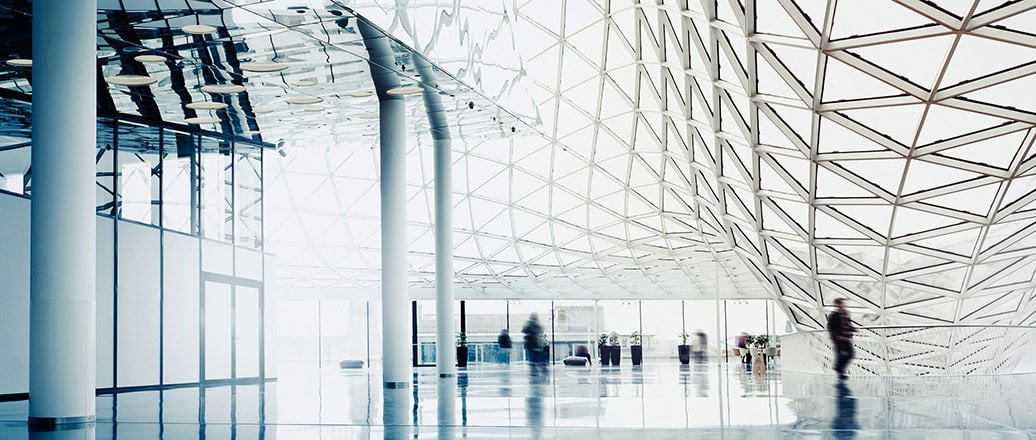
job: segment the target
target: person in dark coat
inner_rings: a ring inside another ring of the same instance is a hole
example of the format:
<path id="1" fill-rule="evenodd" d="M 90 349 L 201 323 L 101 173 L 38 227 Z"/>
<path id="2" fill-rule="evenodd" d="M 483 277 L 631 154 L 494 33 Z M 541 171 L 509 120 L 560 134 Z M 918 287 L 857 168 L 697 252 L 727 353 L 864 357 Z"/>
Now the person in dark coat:
<path id="1" fill-rule="evenodd" d="M 543 327 L 540 322 L 537 314 L 532 312 L 522 329 L 523 337 L 528 359 L 530 363 L 531 370 L 534 374 L 541 369 L 546 372 L 546 354 L 543 350 Z"/>
<path id="2" fill-rule="evenodd" d="M 851 320 L 850 315 L 845 305 L 847 299 L 843 298 L 839 298 L 834 301 L 836 308 L 828 317 L 827 329 L 833 344 L 835 359 L 833 368 L 838 375 L 839 379 L 843 380 L 847 378 L 846 371 L 850 363 L 855 356 L 852 340 L 853 334 L 857 331 Z"/>
<path id="3" fill-rule="evenodd" d="M 499 351 L 498 358 L 499 362 L 503 364 L 510 364 L 510 357 L 512 346 L 512 342 L 507 328 L 501 330 L 501 332 L 498 337 L 498 347 Z"/>

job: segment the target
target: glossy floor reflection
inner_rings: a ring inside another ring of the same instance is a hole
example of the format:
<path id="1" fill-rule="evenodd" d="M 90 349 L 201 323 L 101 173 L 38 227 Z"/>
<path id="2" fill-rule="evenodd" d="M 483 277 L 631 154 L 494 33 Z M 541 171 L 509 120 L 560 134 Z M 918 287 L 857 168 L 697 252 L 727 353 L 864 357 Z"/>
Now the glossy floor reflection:
<path id="1" fill-rule="evenodd" d="M 650 360 L 643 368 L 624 365 L 617 368 L 553 367 L 547 375 L 531 376 L 524 365 L 473 367 L 453 378 L 439 379 L 433 369 L 418 369 L 411 389 L 382 390 L 378 370 L 282 372 L 279 382 L 260 385 L 193 388 L 131 393 L 98 397 L 98 422 L 83 429 L 48 433 L 29 433 L 26 424 L 27 402 L 0 403 L 0 439 L 330 439 L 591 438 L 620 439 L 718 438 L 731 439 L 785 438 L 884 439 L 1030 438 L 1036 431 L 1036 375 L 886 378 L 857 376 L 842 384 L 830 377 L 771 373 L 758 375 L 745 372 L 739 364 L 711 364 L 681 368 L 668 362 Z"/>

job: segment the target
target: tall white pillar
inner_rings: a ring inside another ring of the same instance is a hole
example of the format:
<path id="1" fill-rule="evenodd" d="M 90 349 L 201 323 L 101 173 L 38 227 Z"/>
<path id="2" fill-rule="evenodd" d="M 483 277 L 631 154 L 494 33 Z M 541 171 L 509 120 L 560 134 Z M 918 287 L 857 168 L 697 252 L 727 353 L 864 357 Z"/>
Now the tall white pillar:
<path id="1" fill-rule="evenodd" d="M 439 91 L 435 86 L 437 81 L 436 76 L 428 61 L 418 54 L 412 58 L 423 83 L 424 89 L 423 97 L 433 142 L 434 154 L 434 218 L 436 277 L 435 291 L 437 326 L 436 363 L 439 376 L 445 378 L 454 376 L 456 372 L 456 353 L 454 341 L 455 325 L 453 313 L 454 297 L 452 189 L 452 146 L 450 133 Z"/>
<path id="2" fill-rule="evenodd" d="M 408 304 L 408 273 L 406 249 L 405 138 L 405 101 L 403 96 L 393 96 L 386 92 L 400 86 L 399 78 L 391 68 L 395 60 L 388 38 L 363 19 L 358 19 L 357 24 L 369 53 L 369 66 L 380 104 L 380 166 L 382 267 L 383 383 L 386 388 L 404 388 L 410 385 L 410 343 L 408 339 L 411 319 Z"/>
<path id="3" fill-rule="evenodd" d="M 96 229 L 95 210 L 96 95 L 96 0 L 35 0 L 33 4 L 32 180 L 30 270 L 29 422 L 37 426 L 87 422 L 95 419 L 95 323 Z"/>

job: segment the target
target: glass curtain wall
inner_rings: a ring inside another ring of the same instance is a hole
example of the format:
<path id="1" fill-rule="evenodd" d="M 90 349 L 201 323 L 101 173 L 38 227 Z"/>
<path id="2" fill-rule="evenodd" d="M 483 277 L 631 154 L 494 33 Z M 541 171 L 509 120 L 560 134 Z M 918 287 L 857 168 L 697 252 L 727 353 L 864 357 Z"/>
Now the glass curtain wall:
<path id="1" fill-rule="evenodd" d="M 465 306 L 470 363 L 496 363 L 498 350 L 496 340 L 501 329 L 508 328 L 514 343 L 512 362 L 523 362 L 525 358 L 522 328 L 532 312 L 536 312 L 544 329 L 544 338 L 551 343 L 552 358 L 556 362 L 575 353 L 577 345 L 586 345 L 596 362 L 599 358 L 597 343 L 603 333 L 605 340 L 614 332 L 622 352 L 623 364 L 629 363 L 630 355 L 630 334 L 641 331 L 644 359 L 674 359 L 678 357 L 677 347 L 681 342 L 680 333 L 687 332 L 692 343 L 698 331 L 705 334 L 707 357 L 722 356 L 737 345 L 737 338 L 742 331 L 752 335 L 766 334 L 779 336 L 793 331 L 787 318 L 771 300 L 646 300 L 642 301 L 594 300 L 553 301 L 545 300 L 467 300 Z M 435 323 L 434 301 L 417 301 L 419 313 L 417 322 L 420 360 L 427 365 L 434 364 Z"/>

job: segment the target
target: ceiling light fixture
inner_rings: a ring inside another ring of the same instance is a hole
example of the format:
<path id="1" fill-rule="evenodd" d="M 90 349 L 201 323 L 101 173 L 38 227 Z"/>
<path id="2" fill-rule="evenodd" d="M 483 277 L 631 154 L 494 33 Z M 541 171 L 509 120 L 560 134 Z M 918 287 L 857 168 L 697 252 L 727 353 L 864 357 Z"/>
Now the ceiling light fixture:
<path id="1" fill-rule="evenodd" d="M 17 59 L 11 59 L 6 61 L 6 64 L 16 67 L 32 67 L 32 59 L 23 59 L 19 58 Z"/>
<path id="2" fill-rule="evenodd" d="M 349 96 L 361 98 L 370 96 L 374 93 L 373 92 L 369 90 L 364 90 L 360 91 L 351 92 Z"/>
<path id="3" fill-rule="evenodd" d="M 135 61 L 142 63 L 159 63 L 164 62 L 168 59 L 165 57 L 160 55 L 148 54 L 140 55 L 133 57 Z"/>
<path id="4" fill-rule="evenodd" d="M 187 34 L 196 35 L 204 35 L 214 33 L 216 32 L 216 28 L 212 26 L 199 24 L 192 25 L 188 25 L 181 27 L 181 31 Z"/>
<path id="5" fill-rule="evenodd" d="M 118 75 L 116 76 L 105 77 L 106 82 L 113 85 L 134 86 L 145 86 L 153 84 L 157 82 L 157 79 L 153 77 L 145 75 Z"/>
<path id="6" fill-rule="evenodd" d="M 309 112 L 320 112 L 324 110 L 324 108 L 323 107 L 319 107 L 315 106 L 313 107 L 309 107 L 304 109 L 304 111 Z"/>
<path id="7" fill-rule="evenodd" d="M 220 110 L 228 108 L 228 104 L 220 102 L 194 102 L 186 105 L 187 108 L 199 110 Z"/>
<path id="8" fill-rule="evenodd" d="M 387 91 L 387 94 L 394 96 L 403 96 L 416 94 L 421 93 L 425 90 L 421 87 L 415 86 L 402 86 L 400 87 L 394 88 Z"/>
<path id="9" fill-rule="evenodd" d="M 295 98 L 287 98 L 285 101 L 286 103 L 296 105 L 303 105 L 314 104 L 318 103 L 323 102 L 323 99 L 319 97 L 297 97 Z"/>
<path id="10" fill-rule="evenodd" d="M 244 62 L 239 66 L 242 71 L 260 73 L 276 72 L 284 70 L 288 68 L 288 64 L 273 62 L 266 63 L 258 62 Z"/>
<path id="11" fill-rule="evenodd" d="M 236 85 L 231 84 L 227 85 L 210 85 L 202 86 L 201 89 L 202 91 L 215 94 L 231 94 L 240 93 L 245 91 L 245 87 L 241 85 Z"/>
<path id="12" fill-rule="evenodd" d="M 255 130 L 248 130 L 243 133 L 244 134 L 250 136 L 261 135 L 262 133 L 261 131 Z"/>
<path id="13" fill-rule="evenodd" d="M 252 112 L 256 114 L 266 114 L 271 113 L 274 111 L 272 109 L 266 108 L 254 108 L 253 107 Z"/>
<path id="14" fill-rule="evenodd" d="M 358 118 L 370 120 L 378 119 L 380 118 L 380 114 L 376 112 L 372 112 L 370 113 L 364 113 L 358 116 L 360 117 Z"/>
<path id="15" fill-rule="evenodd" d="M 186 118 L 184 121 L 189 124 L 197 125 L 206 124 L 218 123 L 221 121 L 219 118 L 205 117 L 196 117 L 192 118 Z"/>
<path id="16" fill-rule="evenodd" d="M 294 81 L 288 84 L 292 85 L 290 86 L 299 87 L 307 87 L 312 86 L 318 84 L 314 81 L 306 80 L 297 80 L 299 81 Z"/>
<path id="17" fill-rule="evenodd" d="M 310 127 L 314 127 L 319 125 L 319 122 L 307 121 L 306 122 L 302 122 L 298 124 L 301 126 Z"/>

